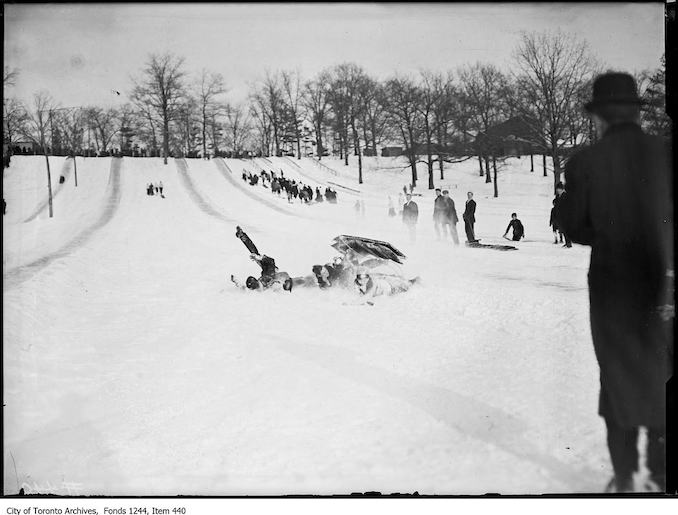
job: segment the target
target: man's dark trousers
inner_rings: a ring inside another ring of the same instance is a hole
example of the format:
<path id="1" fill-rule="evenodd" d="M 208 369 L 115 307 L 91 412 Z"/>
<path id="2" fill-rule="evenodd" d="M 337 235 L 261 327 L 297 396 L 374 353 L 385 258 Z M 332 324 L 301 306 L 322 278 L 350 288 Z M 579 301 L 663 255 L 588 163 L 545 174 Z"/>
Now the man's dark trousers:
<path id="1" fill-rule="evenodd" d="M 465 225 L 465 230 L 467 237 L 468 242 L 475 241 L 474 228 L 474 224 L 470 222 L 467 220 L 464 221 Z"/>

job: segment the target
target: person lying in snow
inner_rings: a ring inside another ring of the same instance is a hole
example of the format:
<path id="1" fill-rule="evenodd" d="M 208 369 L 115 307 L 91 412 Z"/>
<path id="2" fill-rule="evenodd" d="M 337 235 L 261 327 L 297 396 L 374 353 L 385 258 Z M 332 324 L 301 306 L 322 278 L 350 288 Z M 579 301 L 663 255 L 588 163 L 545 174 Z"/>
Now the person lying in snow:
<path id="1" fill-rule="evenodd" d="M 275 291 L 283 290 L 292 292 L 293 282 L 288 273 L 284 272 L 277 272 L 277 267 L 274 259 L 268 256 L 255 254 L 254 253 L 249 257 L 260 266 L 262 270 L 261 275 L 258 279 L 252 276 L 248 277 L 244 284 L 231 275 L 231 281 L 237 286 L 242 289 L 259 290 L 273 289 Z"/>
<path id="2" fill-rule="evenodd" d="M 361 297 L 357 304 L 365 304 L 374 305 L 373 298 L 381 296 L 389 296 L 408 291 L 412 285 L 419 281 L 419 277 L 408 280 L 395 275 L 377 274 L 372 275 L 364 268 L 360 268 L 356 276 L 355 283 L 357 291 Z"/>
<path id="3" fill-rule="evenodd" d="M 238 288 L 258 291 L 270 290 L 275 291 L 292 291 L 292 282 L 291 278 L 288 278 L 284 281 L 275 280 L 265 283 L 261 279 L 258 279 L 253 276 L 249 276 L 243 285 L 234 275 L 231 275 L 231 280 Z"/>

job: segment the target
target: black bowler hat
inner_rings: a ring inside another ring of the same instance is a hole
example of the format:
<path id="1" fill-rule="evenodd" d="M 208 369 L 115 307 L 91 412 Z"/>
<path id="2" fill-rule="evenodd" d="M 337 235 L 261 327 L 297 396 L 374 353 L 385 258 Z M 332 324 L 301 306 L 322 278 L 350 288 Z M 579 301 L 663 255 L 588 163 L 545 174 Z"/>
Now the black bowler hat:
<path id="1" fill-rule="evenodd" d="M 636 81 L 631 75 L 624 73 L 606 73 L 597 77 L 593 85 L 593 100 L 585 105 L 585 109 L 589 112 L 594 112 L 596 108 L 602 105 L 615 104 L 633 104 L 640 105 L 642 102 L 638 95 Z"/>

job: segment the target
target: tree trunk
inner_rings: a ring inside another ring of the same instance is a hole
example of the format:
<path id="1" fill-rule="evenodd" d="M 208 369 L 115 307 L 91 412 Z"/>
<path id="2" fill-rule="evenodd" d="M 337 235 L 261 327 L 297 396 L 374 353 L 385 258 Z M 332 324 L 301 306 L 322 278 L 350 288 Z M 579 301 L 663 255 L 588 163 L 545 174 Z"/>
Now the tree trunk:
<path id="1" fill-rule="evenodd" d="M 485 155 L 485 168 L 486 172 L 485 177 L 486 178 L 485 183 L 491 183 L 492 181 L 491 175 L 490 172 L 490 159 L 489 155 Z"/>
<path id="2" fill-rule="evenodd" d="M 163 115 L 163 151 L 164 157 L 163 155 L 164 160 L 163 161 L 166 166 L 168 162 L 169 148 L 169 120 L 166 111 Z"/>
<path id="3" fill-rule="evenodd" d="M 547 177 L 547 170 L 546 157 L 546 153 L 544 152 L 543 156 L 542 154 L 543 162 L 543 177 Z"/>
<path id="4" fill-rule="evenodd" d="M 74 153 L 73 159 L 74 169 L 74 173 L 75 187 L 79 186 L 78 185 L 77 174 L 77 157 Z"/>
<path id="5" fill-rule="evenodd" d="M 322 131 L 321 133 L 322 128 L 321 128 L 320 124 L 316 126 L 316 132 L 317 136 L 316 139 L 317 147 L 316 145 L 317 153 L 317 157 L 319 161 L 322 159 L 322 155 L 324 151 L 322 141 Z"/>
<path id="6" fill-rule="evenodd" d="M 365 143 L 365 149 L 368 149 L 370 146 L 370 142 L 367 131 L 367 124 L 364 120 L 363 123 L 363 128 L 362 126 L 363 131 L 363 135 Z"/>
<path id="7" fill-rule="evenodd" d="M 344 150 L 344 162 L 345 166 L 348 166 L 349 162 L 348 160 L 349 148 L 348 133 L 348 129 L 346 128 L 344 132 L 344 136 L 343 138 L 345 147 Z"/>
<path id="8" fill-rule="evenodd" d="M 48 195 L 49 213 L 49 217 L 52 218 L 53 216 L 53 199 L 52 195 L 51 176 L 50 166 L 48 157 L 48 153 L 43 144 L 43 152 L 45 156 L 47 172 L 48 184 Z"/>
<path id="9" fill-rule="evenodd" d="M 427 138 L 427 157 L 428 179 L 428 189 L 431 190 L 435 188 L 433 174 L 433 159 L 431 150 L 431 146 L 430 135 Z"/>
<path id="10" fill-rule="evenodd" d="M 371 126 L 372 132 L 372 149 L 375 157 L 376 155 L 377 157 L 377 152 L 376 133 L 377 133 L 376 128 L 376 123 L 374 122 L 374 118 L 373 118 Z"/>
<path id="11" fill-rule="evenodd" d="M 555 189 L 556 185 L 560 182 L 561 176 L 562 171 L 560 158 L 557 153 L 557 149 L 552 149 L 552 156 L 554 168 L 554 195 L 555 193 Z"/>
<path id="12" fill-rule="evenodd" d="M 437 140 L 439 148 L 438 151 L 438 159 L 440 175 L 440 181 L 444 180 L 444 164 L 442 152 L 443 146 L 442 129 L 438 129 Z"/>
<path id="13" fill-rule="evenodd" d="M 494 198 L 497 198 L 498 196 L 497 174 L 496 158 L 493 154 L 492 159 L 493 165 L 494 185 Z"/>
<path id="14" fill-rule="evenodd" d="M 362 171 L 362 162 L 360 148 L 359 140 L 357 131 L 354 124 L 352 128 L 353 130 L 354 146 L 356 150 L 358 159 L 359 179 L 359 184 L 363 184 Z"/>
<path id="15" fill-rule="evenodd" d="M 416 161 L 416 157 L 414 157 L 410 156 L 410 164 L 412 172 L 412 186 L 416 188 L 416 183 L 418 178 L 417 176 Z"/>
<path id="16" fill-rule="evenodd" d="M 484 176 L 483 161 L 483 159 L 480 152 L 478 154 L 478 158 L 479 162 L 480 170 L 479 176 L 481 177 Z"/>
<path id="17" fill-rule="evenodd" d="M 531 167 L 530 172 L 534 172 L 534 164 L 533 155 L 534 154 L 530 153 L 530 161 Z"/>
<path id="18" fill-rule="evenodd" d="M 203 154 L 202 158 L 207 160 L 206 139 L 206 135 L 207 129 L 206 131 L 207 120 L 206 113 L 204 107 L 203 108 L 203 119 L 202 128 L 203 150 Z"/>
<path id="19" fill-rule="evenodd" d="M 301 158 L 301 136 L 299 131 L 298 128 L 295 128 L 296 133 L 297 145 L 297 159 L 300 160 Z"/>
<path id="20" fill-rule="evenodd" d="M 276 158 L 280 153 L 280 145 L 277 127 L 277 123 L 273 123 L 274 140 L 275 148 L 275 152 Z"/>

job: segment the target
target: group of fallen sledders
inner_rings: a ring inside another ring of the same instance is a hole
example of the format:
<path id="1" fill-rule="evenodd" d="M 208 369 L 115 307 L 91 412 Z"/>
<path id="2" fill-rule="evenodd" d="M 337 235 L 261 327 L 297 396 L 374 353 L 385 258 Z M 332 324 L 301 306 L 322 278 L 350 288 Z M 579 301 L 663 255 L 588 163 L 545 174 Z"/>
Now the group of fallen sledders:
<path id="1" fill-rule="evenodd" d="M 230 279 L 238 288 L 259 291 L 269 290 L 290 292 L 297 287 L 326 289 L 338 287 L 355 290 L 370 305 L 374 297 L 394 295 L 408 290 L 414 284 L 418 282 L 419 278 L 406 279 L 392 267 L 387 266 L 394 262 L 400 264 L 404 255 L 388 243 L 370 239 L 350 236 L 337 236 L 333 247 L 343 254 L 322 265 L 313 265 L 311 275 L 296 277 L 292 277 L 286 272 L 279 271 L 274 259 L 260 253 L 248 235 L 238 225 L 235 236 L 242 241 L 250 253 L 250 258 L 261 267 L 261 277 L 249 276 L 243 283 L 231 275 Z"/>

